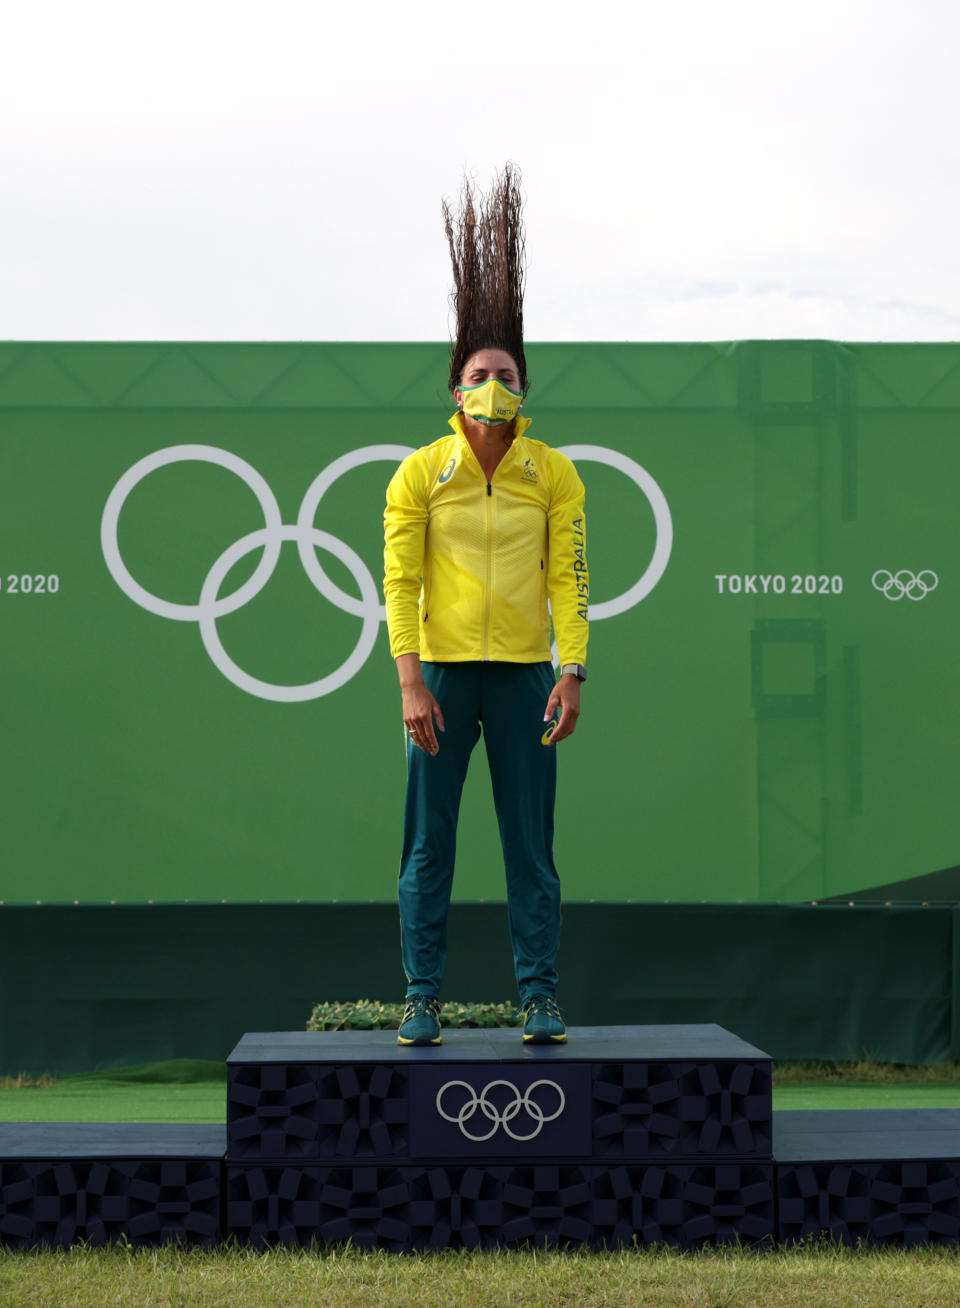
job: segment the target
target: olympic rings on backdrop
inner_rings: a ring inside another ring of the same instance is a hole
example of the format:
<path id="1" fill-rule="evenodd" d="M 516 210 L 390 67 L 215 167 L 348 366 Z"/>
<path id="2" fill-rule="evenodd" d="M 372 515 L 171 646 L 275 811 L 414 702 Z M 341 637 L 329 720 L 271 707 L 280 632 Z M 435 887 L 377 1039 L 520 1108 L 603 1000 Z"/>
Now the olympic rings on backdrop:
<path id="1" fill-rule="evenodd" d="M 452 1080 L 442 1085 L 436 1096 L 437 1111 L 446 1121 L 456 1124 L 465 1138 L 477 1144 L 490 1139 L 501 1126 L 510 1138 L 518 1142 L 528 1141 L 539 1135 L 545 1124 L 558 1118 L 564 1110 L 566 1102 L 564 1091 L 555 1081 L 544 1079 L 532 1082 L 522 1094 L 514 1084 L 506 1080 L 492 1080 L 478 1093 L 465 1081 Z M 442 1101 L 446 1093 L 455 1087 L 459 1087 L 467 1091 L 469 1096 L 455 1115 L 445 1111 Z M 558 1105 L 554 1112 L 547 1114 L 531 1095 L 540 1086 L 549 1088 L 558 1096 Z M 514 1096 L 501 1111 L 488 1097 L 488 1093 L 498 1087 L 505 1087 Z M 476 1115 L 478 1110 L 492 1125 L 490 1129 L 480 1134 L 471 1134 L 465 1125 Z M 533 1130 L 525 1134 L 515 1132 L 509 1125 L 519 1114 L 523 1109 L 534 1124 Z"/>
<path id="2" fill-rule="evenodd" d="M 607 465 L 623 473 L 638 486 L 647 499 L 653 512 L 656 529 L 656 539 L 653 553 L 645 570 L 637 582 L 621 595 L 605 601 L 589 603 L 589 616 L 591 620 L 598 620 L 623 613 L 640 602 L 652 591 L 663 575 L 671 555 L 673 540 L 673 523 L 667 500 L 655 479 L 640 465 L 619 451 L 595 445 L 566 445 L 558 450 L 575 462 L 592 461 Z"/>
<path id="3" fill-rule="evenodd" d="M 101 543 L 107 567 L 119 587 L 138 605 L 159 616 L 181 621 L 197 621 L 208 654 L 219 671 L 237 687 L 259 698 L 281 702 L 299 702 L 320 697 L 342 687 L 362 668 L 374 646 L 384 614 L 376 584 L 364 561 L 344 541 L 314 527 L 313 520 L 322 496 L 344 472 L 372 461 L 398 462 L 411 452 L 410 446 L 374 445 L 354 450 L 334 461 L 314 479 L 303 498 L 295 527 L 282 523 L 276 499 L 266 482 L 250 464 L 225 450 L 205 445 L 179 445 L 157 451 L 136 462 L 119 480 L 107 500 L 101 520 Z M 265 526 L 230 545 L 212 565 L 202 585 L 197 605 L 173 603 L 151 594 L 135 581 L 119 554 L 118 517 L 129 494 L 144 477 L 163 466 L 182 461 L 207 461 L 232 471 L 254 492 L 263 513 Z M 351 654 L 336 671 L 312 683 L 288 686 L 261 681 L 245 672 L 225 653 L 215 621 L 251 601 L 271 579 L 284 541 L 295 541 L 306 573 L 317 590 L 335 606 L 362 619 L 361 633 Z M 337 557 L 351 573 L 360 591 L 360 600 L 341 590 L 327 577 L 316 558 L 317 547 Z M 231 595 L 220 597 L 220 588 L 234 564 L 258 547 L 264 552 L 251 577 Z"/>
<path id="4" fill-rule="evenodd" d="M 898 601 L 906 595 L 911 600 L 918 601 L 924 598 L 939 585 L 939 577 L 931 570 L 923 570 L 916 574 L 909 570 L 903 569 L 894 574 L 887 570 L 881 569 L 873 574 L 872 585 L 890 601 Z"/>
<path id="5" fill-rule="evenodd" d="M 257 697 L 278 702 L 301 702 L 329 694 L 346 684 L 364 665 L 373 648 L 385 613 L 374 578 L 360 556 L 345 542 L 315 527 L 314 522 L 322 497 L 345 472 L 374 461 L 400 462 L 413 448 L 388 444 L 365 446 L 338 457 L 312 481 L 302 500 L 295 525 L 283 524 L 276 500 L 264 478 L 246 460 L 218 447 L 188 443 L 159 450 L 140 459 L 119 480 L 107 499 L 101 522 L 101 544 L 107 567 L 120 589 L 141 608 L 172 621 L 196 621 L 207 653 L 218 670 L 237 687 Z M 118 518 L 129 494 L 152 471 L 182 461 L 210 462 L 235 474 L 253 491 L 263 515 L 264 526 L 228 546 L 207 572 L 196 604 L 175 603 L 150 593 L 134 579 L 121 557 L 118 540 Z M 284 542 L 295 542 L 304 571 L 318 592 L 338 609 L 362 620 L 361 631 L 353 651 L 338 669 L 314 682 L 290 686 L 261 681 L 242 670 L 225 651 L 217 629 L 216 620 L 241 608 L 258 595 L 272 577 Z M 673 528 L 669 507 L 660 487 L 645 469 L 619 451 L 595 445 L 568 445 L 560 450 L 575 460 L 600 462 L 625 474 L 645 495 L 655 516 L 656 540 L 652 557 L 637 582 L 619 596 L 590 604 L 590 617 L 597 620 L 623 613 L 646 597 L 663 576 L 672 550 Z M 319 549 L 333 555 L 350 571 L 360 592 L 359 598 L 341 589 L 327 575 L 316 556 Z M 257 548 L 263 552 L 250 577 L 232 593 L 221 596 L 220 590 L 234 564 Z"/>

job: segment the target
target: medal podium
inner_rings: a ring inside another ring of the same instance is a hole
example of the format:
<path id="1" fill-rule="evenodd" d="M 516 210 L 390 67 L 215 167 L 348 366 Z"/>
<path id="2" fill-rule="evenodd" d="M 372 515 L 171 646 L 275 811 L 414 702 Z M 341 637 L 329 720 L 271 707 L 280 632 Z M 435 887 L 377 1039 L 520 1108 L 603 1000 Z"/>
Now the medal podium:
<path id="1" fill-rule="evenodd" d="M 653 1242 L 689 1247 L 710 1240 L 755 1243 L 774 1239 L 774 1195 L 770 1057 L 716 1026 L 572 1028 L 566 1045 L 523 1045 L 518 1030 L 445 1030 L 441 1047 L 398 1047 L 394 1032 L 245 1035 L 229 1058 L 227 1134 L 227 1229 L 256 1245 L 342 1241 L 400 1251 L 440 1248 L 584 1245 L 599 1248 Z"/>
<path id="2" fill-rule="evenodd" d="M 400 1252 L 438 1249 L 611 1248 L 663 1244 L 689 1249 L 716 1242 L 764 1247 L 828 1235 L 845 1243 L 956 1244 L 960 1241 L 960 1109 L 771 1112 L 771 1060 L 766 1054 L 716 1025 L 572 1028 L 565 1046 L 523 1046 L 519 1030 L 446 1030 L 441 1047 L 400 1047 L 392 1031 L 247 1034 L 228 1058 L 227 1125 L 0 1123 L 0 1243 L 11 1248 L 66 1247 L 75 1242 L 213 1246 L 226 1235 L 257 1247 L 351 1244 Z"/>

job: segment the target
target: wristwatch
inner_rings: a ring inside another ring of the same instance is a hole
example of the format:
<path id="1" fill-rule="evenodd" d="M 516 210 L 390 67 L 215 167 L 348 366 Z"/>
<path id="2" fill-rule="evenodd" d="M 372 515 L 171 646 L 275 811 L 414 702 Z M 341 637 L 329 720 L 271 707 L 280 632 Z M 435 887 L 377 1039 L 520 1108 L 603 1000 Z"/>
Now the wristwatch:
<path id="1" fill-rule="evenodd" d="M 579 681 L 584 682 L 587 677 L 587 671 L 585 666 L 575 663 L 561 665 L 560 672 L 561 675 L 574 675 Z"/>

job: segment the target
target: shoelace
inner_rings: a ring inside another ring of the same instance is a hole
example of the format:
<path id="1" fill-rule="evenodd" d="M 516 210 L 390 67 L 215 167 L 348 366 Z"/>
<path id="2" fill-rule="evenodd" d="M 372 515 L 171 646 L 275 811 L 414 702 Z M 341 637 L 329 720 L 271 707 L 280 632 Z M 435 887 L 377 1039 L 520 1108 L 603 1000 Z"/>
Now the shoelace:
<path id="1" fill-rule="evenodd" d="M 521 1010 L 521 1016 L 528 1017 L 538 1013 L 542 1013 L 557 1020 L 562 1020 L 560 1009 L 553 997 L 537 995 L 526 1001 Z"/>
<path id="2" fill-rule="evenodd" d="M 435 997 L 422 994 L 416 994 L 407 1001 L 402 1020 L 404 1022 L 419 1016 L 430 1016 L 439 1019 L 440 1007 L 439 1001 Z"/>

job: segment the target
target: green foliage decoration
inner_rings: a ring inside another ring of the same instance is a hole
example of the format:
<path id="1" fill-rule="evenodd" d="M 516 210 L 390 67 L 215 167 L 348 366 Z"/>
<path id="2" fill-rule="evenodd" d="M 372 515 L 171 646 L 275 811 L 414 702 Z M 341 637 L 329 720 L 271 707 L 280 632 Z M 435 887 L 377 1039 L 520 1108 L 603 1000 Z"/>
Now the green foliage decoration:
<path id="1" fill-rule="evenodd" d="M 397 1030 L 402 1019 L 404 1004 L 395 1002 L 384 1002 L 363 999 L 355 1001 L 329 1001 L 316 1004 L 306 1024 L 307 1031 L 366 1030 Z M 466 1003 L 450 1001 L 443 1005 L 440 1017 L 441 1028 L 496 1028 L 521 1026 L 523 1019 L 515 1004 L 508 1003 Z"/>

